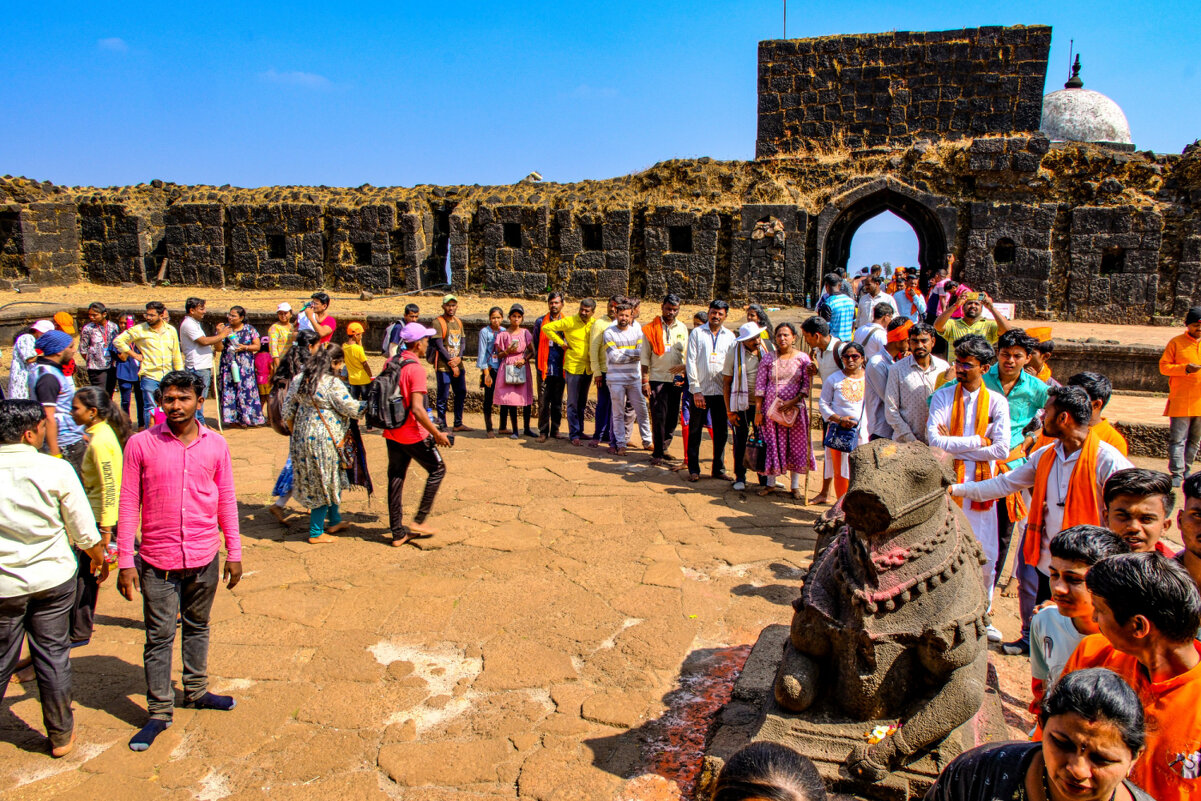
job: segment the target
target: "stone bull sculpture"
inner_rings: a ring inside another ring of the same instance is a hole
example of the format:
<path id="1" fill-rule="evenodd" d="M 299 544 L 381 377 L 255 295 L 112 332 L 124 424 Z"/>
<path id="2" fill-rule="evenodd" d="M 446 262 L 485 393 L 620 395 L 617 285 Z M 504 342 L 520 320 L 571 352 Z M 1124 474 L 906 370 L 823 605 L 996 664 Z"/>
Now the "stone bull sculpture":
<path id="1" fill-rule="evenodd" d="M 980 709 L 986 691 L 988 602 L 981 578 L 982 552 L 962 512 L 945 491 L 952 479 L 926 445 L 876 440 L 851 453 L 852 480 L 842 503 L 843 513 L 818 524 L 823 539 L 794 608 L 789 637 L 773 686 L 776 702 L 790 713 L 804 713 L 819 697 L 855 721 L 897 721 L 900 727 L 876 744 L 856 743 L 842 763 L 852 778 L 877 783 L 921 749 L 933 748 Z"/>

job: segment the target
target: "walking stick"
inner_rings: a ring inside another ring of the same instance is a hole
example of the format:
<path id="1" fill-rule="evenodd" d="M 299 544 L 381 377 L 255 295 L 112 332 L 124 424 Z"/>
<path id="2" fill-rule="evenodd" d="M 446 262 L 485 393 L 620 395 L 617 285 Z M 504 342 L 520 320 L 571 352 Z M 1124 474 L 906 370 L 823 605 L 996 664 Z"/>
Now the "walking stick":
<path id="1" fill-rule="evenodd" d="M 217 403 L 216 416 L 219 432 L 223 434 L 223 422 L 222 405 L 220 392 L 219 371 L 219 366 L 218 369 L 214 369 L 212 373 L 213 389 L 214 397 Z"/>
<path id="2" fill-rule="evenodd" d="M 805 484 L 805 495 L 804 506 L 808 506 L 810 502 L 810 478 L 812 474 L 816 469 L 816 461 L 815 454 L 812 443 L 812 423 L 814 412 L 813 398 L 814 390 L 813 383 L 811 380 L 808 400 L 809 410 L 809 429 L 805 434 L 810 440 L 811 455 L 814 454 L 814 468 L 810 470 L 806 473 Z"/>

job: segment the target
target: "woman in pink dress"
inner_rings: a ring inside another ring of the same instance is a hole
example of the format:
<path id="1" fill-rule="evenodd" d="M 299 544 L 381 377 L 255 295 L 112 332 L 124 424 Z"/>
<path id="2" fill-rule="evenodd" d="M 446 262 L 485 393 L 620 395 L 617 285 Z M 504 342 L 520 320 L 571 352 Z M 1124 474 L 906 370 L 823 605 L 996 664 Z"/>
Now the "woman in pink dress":
<path id="1" fill-rule="evenodd" d="M 509 312 L 509 326 L 496 335 L 494 347 L 500 360 L 493 400 L 500 408 L 500 426 L 502 430 L 511 415 L 511 439 L 518 439 L 517 416 L 518 406 L 523 408 L 524 432 L 528 438 L 536 435 L 530 428 L 531 410 L 533 395 L 530 361 L 533 357 L 533 338 L 531 333 L 521 327 L 525 309 L 519 304 L 513 304 Z M 513 372 L 524 375 L 524 381 L 510 384 L 509 377 Z"/>
<path id="2" fill-rule="evenodd" d="M 776 327 L 775 336 L 776 351 L 767 353 L 760 364 L 756 379 L 756 424 L 762 433 L 766 451 L 765 476 L 776 477 L 791 471 L 791 495 L 798 500 L 804 500 L 801 480 L 815 465 L 811 444 L 808 411 L 806 404 L 810 389 L 809 357 L 796 348 L 797 334 L 793 324 L 782 323 Z M 766 496 L 774 491 L 775 484 L 760 490 L 759 494 Z"/>

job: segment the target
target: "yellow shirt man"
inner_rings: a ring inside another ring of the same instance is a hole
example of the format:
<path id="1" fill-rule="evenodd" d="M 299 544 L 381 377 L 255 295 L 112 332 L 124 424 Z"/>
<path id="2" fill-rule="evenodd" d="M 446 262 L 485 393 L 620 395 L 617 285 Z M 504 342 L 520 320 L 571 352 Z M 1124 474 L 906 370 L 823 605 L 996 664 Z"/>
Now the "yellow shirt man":
<path id="1" fill-rule="evenodd" d="M 564 368 L 566 372 L 575 375 L 591 374 L 591 356 L 590 352 L 591 334 L 594 321 L 591 317 L 585 321 L 577 314 L 546 323 L 540 329 L 553 343 L 565 349 Z"/>

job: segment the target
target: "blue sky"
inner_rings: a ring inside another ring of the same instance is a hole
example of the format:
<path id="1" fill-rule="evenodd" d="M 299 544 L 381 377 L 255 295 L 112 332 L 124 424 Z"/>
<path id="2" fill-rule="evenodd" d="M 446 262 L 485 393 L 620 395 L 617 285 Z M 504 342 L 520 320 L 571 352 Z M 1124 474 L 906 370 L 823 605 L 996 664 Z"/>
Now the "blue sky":
<path id="1" fill-rule="evenodd" d="M 120 185 L 152 180 L 248 186 L 281 184 L 388 185 L 513 182 L 538 169 L 548 181 L 619 176 L 673 157 L 753 158 L 755 134 L 756 44 L 781 35 L 781 0 L 738 2 L 607 2 L 425 3 L 19 3 L 5 10 L 6 45 L 0 53 L 0 104 L 7 116 L 0 132 L 0 171 L 72 185 Z M 1066 77 L 1070 37 L 1083 54 L 1085 86 L 1107 93 L 1124 107 L 1139 147 L 1174 153 L 1201 135 L 1201 96 L 1195 44 L 1201 40 L 1201 15 L 1187 2 L 892 2 L 794 3 L 789 10 L 788 37 L 892 30 L 933 30 L 993 24 L 1052 24 L 1055 29 L 1047 88 L 1058 89 Z"/>

